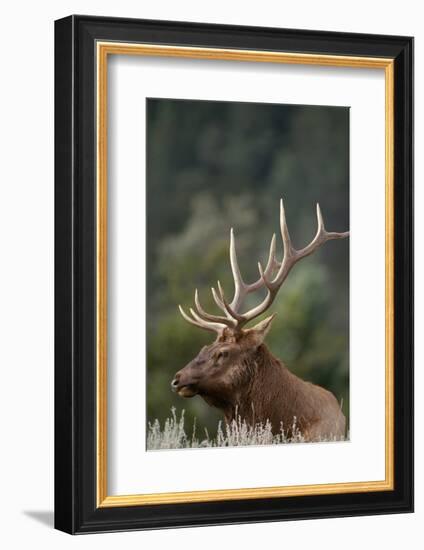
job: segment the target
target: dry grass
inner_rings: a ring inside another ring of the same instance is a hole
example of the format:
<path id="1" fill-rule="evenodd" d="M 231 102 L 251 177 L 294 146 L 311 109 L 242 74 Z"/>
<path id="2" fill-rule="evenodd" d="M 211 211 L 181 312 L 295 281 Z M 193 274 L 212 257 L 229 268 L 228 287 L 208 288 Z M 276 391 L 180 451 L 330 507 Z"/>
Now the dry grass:
<path id="1" fill-rule="evenodd" d="M 184 409 L 178 419 L 175 408 L 171 408 L 171 417 L 166 419 L 162 427 L 158 420 L 148 424 L 147 445 L 147 450 L 195 448 L 228 447 L 258 445 L 270 445 L 290 443 L 300 443 L 305 441 L 301 433 L 296 427 L 296 419 L 294 419 L 292 430 L 293 435 L 289 438 L 285 434 L 282 426 L 279 434 L 273 434 L 271 430 L 271 424 L 268 422 L 264 424 L 259 423 L 253 427 L 248 425 L 239 417 L 229 424 L 219 421 L 216 438 L 211 438 L 205 428 L 203 437 L 197 436 L 195 423 L 191 432 L 191 436 L 187 435 L 184 424 Z"/>

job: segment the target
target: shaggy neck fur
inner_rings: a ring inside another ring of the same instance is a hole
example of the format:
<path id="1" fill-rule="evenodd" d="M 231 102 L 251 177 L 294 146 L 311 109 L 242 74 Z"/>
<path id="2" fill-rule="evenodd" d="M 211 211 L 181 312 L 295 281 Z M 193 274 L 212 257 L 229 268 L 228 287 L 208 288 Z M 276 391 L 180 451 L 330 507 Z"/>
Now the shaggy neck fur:
<path id="1" fill-rule="evenodd" d="M 258 423 L 265 424 L 268 419 L 271 423 L 273 433 L 279 433 L 283 423 L 284 432 L 290 435 L 292 431 L 293 418 L 297 416 L 297 403 L 301 385 L 305 383 L 294 375 L 262 344 L 257 349 L 254 356 L 246 359 L 233 371 L 231 383 L 226 392 L 221 392 L 220 397 L 204 396 L 205 400 L 210 404 L 220 409 L 224 413 L 227 423 L 238 418 L 252 426 Z M 303 422 L 298 417 L 298 421 Z"/>
<path id="2" fill-rule="evenodd" d="M 288 370 L 282 362 L 272 355 L 265 345 L 261 344 L 253 355 L 248 355 L 238 364 L 233 366 L 230 377 L 224 387 L 220 386 L 219 395 L 202 395 L 208 403 L 223 411 L 227 423 L 240 419 L 252 427 L 259 423 L 265 425 L 268 420 L 275 435 L 283 432 L 289 438 L 300 433 L 305 441 L 314 441 L 336 437 L 340 438 L 345 436 L 345 418 L 334 395 L 326 389 L 301 379 Z"/>

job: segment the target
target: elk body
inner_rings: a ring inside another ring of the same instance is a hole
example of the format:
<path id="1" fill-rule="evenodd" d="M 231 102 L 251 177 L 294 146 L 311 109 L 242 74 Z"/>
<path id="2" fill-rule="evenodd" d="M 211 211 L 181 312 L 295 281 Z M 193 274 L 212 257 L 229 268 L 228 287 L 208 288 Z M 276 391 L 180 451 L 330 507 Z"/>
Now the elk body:
<path id="1" fill-rule="evenodd" d="M 216 315 L 207 313 L 201 306 L 197 290 L 195 292 L 195 309 L 190 309 L 191 317 L 179 306 L 184 319 L 197 327 L 216 333 L 215 342 L 201 349 L 194 359 L 176 374 L 171 384 L 173 390 L 183 397 L 201 396 L 209 405 L 216 407 L 222 411 L 228 424 L 237 417 L 252 426 L 270 421 L 273 433 L 280 433 L 282 427 L 286 436 L 291 437 L 293 424 L 306 441 L 340 438 L 345 436 L 345 418 L 336 397 L 327 390 L 297 377 L 277 358 L 271 353 L 264 342 L 266 335 L 270 329 L 274 315 L 266 318 L 251 328 L 246 328 L 247 323 L 263 314 L 271 305 L 293 266 L 329 240 L 345 238 L 349 233 L 326 232 L 320 209 L 317 204 L 318 229 L 314 239 L 304 249 L 296 250 L 292 245 L 287 226 L 283 203 L 280 201 L 280 228 L 285 253 L 280 264 L 275 255 L 276 243 L 275 234 L 272 238 L 267 265 L 264 270 L 258 263 L 260 278 L 255 282 L 247 285 L 243 280 L 238 266 L 233 229 L 230 236 L 230 259 L 235 289 L 233 300 L 228 302 L 219 281 L 216 290 L 212 287 L 212 295 L 222 314 Z M 241 313 L 241 307 L 247 295 L 263 287 L 267 288 L 267 295 L 261 303 L 245 313 Z"/>

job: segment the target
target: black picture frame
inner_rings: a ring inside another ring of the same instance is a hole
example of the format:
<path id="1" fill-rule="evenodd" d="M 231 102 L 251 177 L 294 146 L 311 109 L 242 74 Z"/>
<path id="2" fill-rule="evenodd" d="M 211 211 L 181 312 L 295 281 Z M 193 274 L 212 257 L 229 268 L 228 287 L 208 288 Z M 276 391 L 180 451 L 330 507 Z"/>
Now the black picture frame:
<path id="1" fill-rule="evenodd" d="M 110 531 L 208 525 L 409 512 L 413 511 L 413 39 L 409 37 L 357 34 L 141 20 L 73 15 L 55 22 L 55 528 L 72 534 Z M 95 45 L 98 40 L 194 46 L 332 55 L 388 58 L 394 60 L 394 429 L 394 490 L 384 491 L 155 505 L 104 507 L 97 507 L 96 450 L 96 159 Z"/>

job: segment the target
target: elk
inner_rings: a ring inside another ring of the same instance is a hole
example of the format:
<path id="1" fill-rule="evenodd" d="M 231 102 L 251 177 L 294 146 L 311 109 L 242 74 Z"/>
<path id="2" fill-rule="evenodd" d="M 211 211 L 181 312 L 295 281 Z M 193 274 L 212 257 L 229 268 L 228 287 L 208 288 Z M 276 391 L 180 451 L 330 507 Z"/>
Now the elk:
<path id="1" fill-rule="evenodd" d="M 194 297 L 195 309 L 190 308 L 190 317 L 180 305 L 179 309 L 184 319 L 197 327 L 217 334 L 213 343 L 202 348 L 196 357 L 177 373 L 171 383 L 172 389 L 183 397 L 188 398 L 199 395 L 210 405 L 221 410 L 228 424 L 238 417 L 251 426 L 262 423 L 270 422 L 273 434 L 280 433 L 282 427 L 286 436 L 291 437 L 294 421 L 305 441 L 312 441 L 344 438 L 345 432 L 345 418 L 337 399 L 330 391 L 296 376 L 268 349 L 264 342 L 275 314 L 271 315 L 250 328 L 246 328 L 247 324 L 270 308 L 285 280 L 296 263 L 313 253 L 329 240 L 346 238 L 350 233 L 327 232 L 318 203 L 316 207 L 318 230 L 312 241 L 300 250 L 294 249 L 288 230 L 283 200 L 280 200 L 280 228 L 283 245 L 283 257 L 280 263 L 276 257 L 276 238 L 274 233 L 271 241 L 268 259 L 265 269 L 258 263 L 259 277 L 255 282 L 248 284 L 243 280 L 238 263 L 233 228 L 230 232 L 230 261 L 234 284 L 234 295 L 231 302 L 227 301 L 219 280 L 216 288 L 211 289 L 214 301 L 222 313 L 218 315 L 207 313 L 201 305 L 197 288 Z M 247 295 L 265 287 L 267 293 L 262 302 L 246 312 L 241 312 L 243 303 Z"/>

